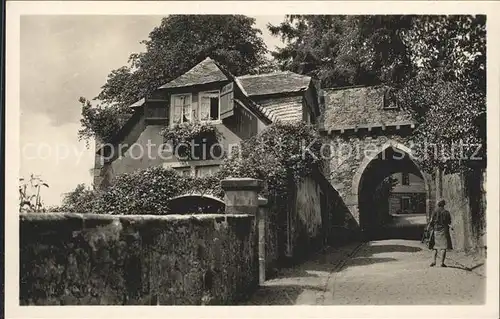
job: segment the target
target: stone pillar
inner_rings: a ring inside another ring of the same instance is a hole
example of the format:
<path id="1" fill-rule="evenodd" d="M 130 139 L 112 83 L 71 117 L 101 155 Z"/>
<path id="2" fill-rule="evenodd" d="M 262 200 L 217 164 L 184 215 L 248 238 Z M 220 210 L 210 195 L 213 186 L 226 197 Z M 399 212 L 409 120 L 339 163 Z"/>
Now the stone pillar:
<path id="1" fill-rule="evenodd" d="M 229 178 L 221 181 L 221 186 L 225 192 L 224 199 L 226 206 L 226 214 L 248 214 L 256 216 L 258 211 L 258 192 L 263 188 L 263 181 L 249 178 Z"/>
<path id="2" fill-rule="evenodd" d="M 263 188 L 263 181 L 249 178 L 230 178 L 221 181 L 221 186 L 225 193 L 224 198 L 226 206 L 225 214 L 246 214 L 255 216 L 254 223 L 255 221 L 254 227 L 256 227 L 255 248 L 254 252 L 257 258 L 255 260 L 255 278 L 257 284 L 257 276 L 260 284 L 263 282 L 262 277 L 265 281 L 265 256 L 265 246 L 262 242 L 265 238 L 265 226 L 263 231 L 261 230 L 261 226 L 259 210 L 259 201 L 258 192 Z M 261 267 L 262 262 L 264 262 L 264 272 L 262 272 Z"/>
<path id="3" fill-rule="evenodd" d="M 268 202 L 267 199 L 259 197 L 258 202 L 259 206 L 257 218 L 258 230 L 258 243 L 259 265 L 259 284 L 263 284 L 266 279 L 266 244 L 265 246 L 266 240 L 267 228 L 266 217 L 267 219 L 266 212 L 267 214 L 266 207 Z"/>

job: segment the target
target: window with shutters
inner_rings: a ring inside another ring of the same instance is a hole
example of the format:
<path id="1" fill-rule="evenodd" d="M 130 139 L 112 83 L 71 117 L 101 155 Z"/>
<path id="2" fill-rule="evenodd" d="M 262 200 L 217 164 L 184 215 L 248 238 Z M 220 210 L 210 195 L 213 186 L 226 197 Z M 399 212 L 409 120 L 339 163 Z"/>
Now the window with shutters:
<path id="1" fill-rule="evenodd" d="M 191 121 L 192 117 L 192 96 L 189 92 L 188 94 L 176 94 L 171 96 L 171 120 L 172 124 L 182 123 Z"/>
<path id="2" fill-rule="evenodd" d="M 199 111 L 199 116 L 200 120 L 205 121 L 215 121 L 220 119 L 220 95 L 219 91 L 212 91 L 208 92 L 200 92 Z"/>
<path id="3" fill-rule="evenodd" d="M 230 82 L 222 88 L 220 95 L 220 119 L 222 120 L 226 118 L 231 117 L 234 115 L 234 83 Z"/>

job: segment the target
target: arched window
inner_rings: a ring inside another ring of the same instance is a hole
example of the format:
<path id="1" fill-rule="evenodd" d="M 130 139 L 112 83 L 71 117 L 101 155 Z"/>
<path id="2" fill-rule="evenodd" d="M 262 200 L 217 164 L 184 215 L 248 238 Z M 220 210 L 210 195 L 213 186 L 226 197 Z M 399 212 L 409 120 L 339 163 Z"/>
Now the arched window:
<path id="1" fill-rule="evenodd" d="M 383 108 L 386 109 L 396 109 L 398 108 L 397 103 L 395 96 L 395 89 L 391 88 L 387 88 L 384 93 L 384 97 Z"/>

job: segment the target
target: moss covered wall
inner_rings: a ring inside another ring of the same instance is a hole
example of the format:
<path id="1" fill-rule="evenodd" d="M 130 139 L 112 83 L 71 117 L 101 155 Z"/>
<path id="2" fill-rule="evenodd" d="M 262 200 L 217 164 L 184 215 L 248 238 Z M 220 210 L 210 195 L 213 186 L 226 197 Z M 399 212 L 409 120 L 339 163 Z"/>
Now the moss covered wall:
<path id="1" fill-rule="evenodd" d="M 142 305 L 176 305 L 227 304 L 243 298 L 258 285 L 257 233 L 253 216 L 246 215 L 146 216 L 125 216 L 62 214 L 27 214 L 20 217 L 20 305 L 86 305 L 90 304 L 113 305 L 131 304 Z"/>
<path id="2" fill-rule="evenodd" d="M 446 209 L 450 211 L 452 218 L 452 227 L 451 236 L 454 249 L 462 251 L 477 250 L 483 250 L 486 243 L 485 239 L 486 233 L 486 224 L 485 217 L 486 211 L 485 192 L 485 176 L 484 171 L 476 171 L 468 176 L 456 173 L 452 174 L 444 174 L 442 181 L 442 197 L 446 202 Z"/>
<path id="3" fill-rule="evenodd" d="M 268 258 L 279 259 L 285 257 L 285 259 L 302 260 L 311 253 L 319 250 L 327 245 L 338 246 L 358 239 L 359 233 L 358 224 L 340 194 L 332 186 L 329 180 L 318 172 L 314 172 L 312 176 L 307 176 L 296 185 L 288 196 L 287 208 L 271 206 L 267 209 L 272 219 L 268 221 L 269 225 L 266 245 L 272 245 L 266 249 Z"/>
<path id="4" fill-rule="evenodd" d="M 306 177 L 296 185 L 294 202 L 294 207 L 292 212 L 293 216 L 292 220 L 293 222 L 291 241 L 293 255 L 298 256 L 304 255 L 308 251 L 321 248 L 322 222 L 319 184 L 310 177 Z"/>

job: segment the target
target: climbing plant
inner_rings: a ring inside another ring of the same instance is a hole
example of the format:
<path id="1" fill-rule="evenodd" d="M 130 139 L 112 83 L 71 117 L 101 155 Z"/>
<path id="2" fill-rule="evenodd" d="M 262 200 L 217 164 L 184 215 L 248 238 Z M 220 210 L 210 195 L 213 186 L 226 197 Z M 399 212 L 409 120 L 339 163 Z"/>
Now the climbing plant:
<path id="1" fill-rule="evenodd" d="M 204 157 L 201 153 L 203 147 L 208 148 L 212 145 L 219 142 L 222 138 L 222 136 L 214 124 L 203 121 L 189 121 L 191 122 L 180 123 L 165 127 L 160 133 L 166 142 L 170 142 L 174 153 L 177 156 L 181 159 L 200 159 L 200 155 Z"/>
<path id="2" fill-rule="evenodd" d="M 290 185 L 298 183 L 302 178 L 309 174 L 322 163 L 320 153 L 322 143 L 318 132 L 314 127 L 303 123 L 283 123 L 279 122 L 270 126 L 258 134 L 243 142 L 241 146 L 241 154 L 239 160 L 227 159 L 222 168 L 230 175 L 254 177 L 266 181 L 266 188 L 264 192 L 271 190 L 280 193 L 287 192 Z"/>

